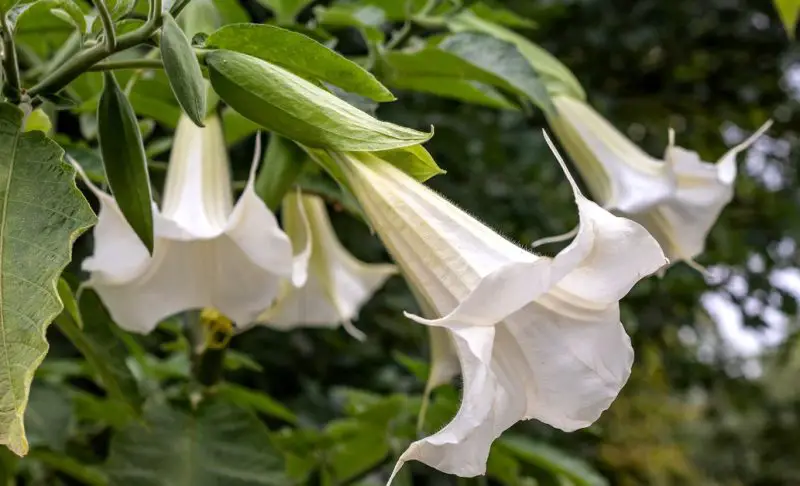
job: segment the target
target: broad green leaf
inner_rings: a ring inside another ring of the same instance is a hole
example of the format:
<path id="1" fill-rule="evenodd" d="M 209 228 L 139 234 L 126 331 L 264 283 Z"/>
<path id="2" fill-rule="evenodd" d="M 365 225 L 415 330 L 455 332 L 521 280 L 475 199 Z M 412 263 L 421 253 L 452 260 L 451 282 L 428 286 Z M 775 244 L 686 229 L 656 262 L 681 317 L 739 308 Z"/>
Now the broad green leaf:
<path id="1" fill-rule="evenodd" d="M 291 141 L 277 135 L 273 135 L 265 152 L 259 173 L 255 183 L 256 192 L 269 208 L 274 211 L 279 207 L 283 199 L 303 169 L 304 164 L 308 158 L 307 154 L 299 147 Z"/>
<path id="2" fill-rule="evenodd" d="M 328 7 L 319 6 L 313 9 L 318 22 L 324 25 L 339 27 L 377 28 L 387 21 L 386 13 L 380 8 L 373 5 L 351 4 L 339 4 Z"/>
<path id="3" fill-rule="evenodd" d="M 11 23 L 18 29 L 33 28 L 41 28 L 41 24 L 47 16 L 52 15 L 59 19 L 59 21 L 66 22 L 78 29 L 81 34 L 87 33 L 87 23 L 85 14 L 79 5 L 73 0 L 36 0 L 38 1 L 18 5 L 9 15 Z"/>
<path id="4" fill-rule="evenodd" d="M 142 402 L 136 381 L 126 363 L 128 352 L 118 336 L 110 317 L 95 292 L 87 289 L 82 293 L 79 304 L 80 316 L 78 322 L 67 312 L 63 312 L 56 320 L 57 326 L 83 355 L 98 378 L 100 383 L 110 396 L 119 401 L 126 404 L 134 411 L 139 410 Z M 78 325 L 79 321 L 83 323 L 83 330 Z"/>
<path id="5" fill-rule="evenodd" d="M 547 444 L 523 436 L 506 434 L 496 442 L 498 448 L 518 457 L 520 460 L 548 471 L 555 475 L 562 475 L 566 477 L 578 486 L 608 486 L 608 481 L 590 466 L 582 460 Z"/>
<path id="6" fill-rule="evenodd" d="M 261 4 L 274 12 L 278 24 L 290 24 L 294 22 L 296 16 L 306 7 L 314 1 L 312 0 L 257 0 Z"/>
<path id="7" fill-rule="evenodd" d="M 206 87 L 201 68 L 190 42 L 170 14 L 164 14 L 160 47 L 165 72 L 175 97 L 185 113 L 198 127 L 203 127 L 206 114 Z"/>
<path id="8" fill-rule="evenodd" d="M 383 428 L 356 420 L 349 419 L 331 423 L 327 429 L 327 433 L 335 436 L 333 447 L 326 452 L 326 463 L 322 473 L 323 485 L 335 485 L 342 484 L 379 464 L 388 456 L 390 449 L 386 432 Z"/>
<path id="9" fill-rule="evenodd" d="M 485 34 L 465 32 L 448 37 L 439 44 L 440 48 L 461 58 L 477 67 L 502 79 L 517 92 L 525 96 L 545 112 L 553 112 L 554 108 L 546 87 L 541 80 L 535 70 L 514 44 Z"/>
<path id="10" fill-rule="evenodd" d="M 268 129 L 310 147 L 329 148 L 345 151 L 364 151 L 389 150 L 416 145 L 429 139 L 432 135 L 378 120 L 353 107 L 327 91 L 280 67 L 248 55 L 219 49 L 208 54 L 206 60 L 212 85 L 223 100 L 242 115 Z"/>
<path id="11" fill-rule="evenodd" d="M 108 480 L 104 473 L 96 467 L 90 466 L 82 463 L 73 458 L 62 453 L 40 450 L 36 450 L 31 452 L 29 457 L 42 463 L 52 470 L 62 473 L 78 481 L 82 484 L 89 486 L 108 486 Z"/>
<path id="12" fill-rule="evenodd" d="M 479 17 L 469 10 L 465 10 L 448 20 L 448 27 L 454 32 L 478 32 L 487 34 L 504 41 L 514 44 L 534 69 L 542 78 L 550 92 L 562 92 L 579 99 L 585 99 L 586 95 L 580 83 L 571 71 L 553 55 L 524 37 L 502 26 Z"/>
<path id="13" fill-rule="evenodd" d="M 87 202 L 75 185 L 73 170 L 63 162 L 63 150 L 39 131 L 21 133 L 23 113 L 10 104 L 0 104 L 0 188 L 0 288 L 0 362 L 4 363 L 0 387 L 0 444 L 5 444 L 18 455 L 26 455 L 28 448 L 23 421 L 33 374 L 48 350 L 45 331 L 50 322 L 60 313 L 63 307 L 56 290 L 58 276 L 69 261 L 72 241 L 96 221 Z"/>
<path id="14" fill-rule="evenodd" d="M 406 20 L 410 18 L 416 13 L 425 7 L 427 0 L 364 0 L 358 4 L 364 6 L 368 6 L 380 9 L 383 13 L 385 20 L 394 22 Z"/>
<path id="15" fill-rule="evenodd" d="M 64 450 L 67 442 L 73 432 L 74 421 L 72 413 L 72 404 L 67 387 L 36 381 L 31 387 L 29 403 L 25 413 L 25 425 L 30 446 L 34 448 L 45 447 L 55 450 Z"/>
<path id="16" fill-rule="evenodd" d="M 202 401 L 195 411 L 188 412 L 172 408 L 166 404 L 148 403 L 145 407 L 144 423 L 133 422 L 112 439 L 107 470 L 112 485 L 138 486 L 285 486 L 289 483 L 283 472 L 283 462 L 272 446 L 267 429 L 252 413 L 220 400 Z"/>
<path id="17" fill-rule="evenodd" d="M 786 32 L 790 39 L 794 39 L 795 35 L 798 16 L 800 16 L 800 0 L 773 0 L 775 7 L 784 26 Z"/>
<path id="18" fill-rule="evenodd" d="M 154 241 L 153 231 L 152 198 L 150 183 L 147 168 L 147 161 L 141 135 L 133 108 L 114 77 L 113 73 L 105 72 L 104 77 L 105 86 L 98 105 L 98 137 L 108 183 L 121 211 L 130 225 L 147 248 L 152 254 Z"/>
<path id="19" fill-rule="evenodd" d="M 114 399 L 100 397 L 81 391 L 74 391 L 72 401 L 75 418 L 80 421 L 88 422 L 102 426 L 108 426 L 117 429 L 121 429 L 128 425 L 131 421 L 137 418 L 135 412 L 127 404 Z"/>
<path id="20" fill-rule="evenodd" d="M 206 47 L 226 49 L 250 55 L 280 66 L 306 79 L 317 82 L 322 81 L 332 84 L 347 91 L 364 96 L 377 101 L 391 101 L 395 99 L 391 92 L 385 87 L 370 73 L 357 64 L 305 35 L 269 25 L 243 24 L 227 25 L 209 36 L 206 42 Z"/>
<path id="21" fill-rule="evenodd" d="M 393 88 L 428 93 L 442 97 L 449 98 L 499 109 L 517 110 L 518 108 L 499 92 L 490 86 L 478 82 L 454 78 L 426 76 L 396 76 L 391 79 L 390 83 Z"/>
<path id="22" fill-rule="evenodd" d="M 216 395 L 236 405 L 256 413 L 260 413 L 268 416 L 280 419 L 292 424 L 297 423 L 297 416 L 290 410 L 282 404 L 265 393 L 256 390 L 252 390 L 230 383 L 223 383 L 216 388 Z"/>

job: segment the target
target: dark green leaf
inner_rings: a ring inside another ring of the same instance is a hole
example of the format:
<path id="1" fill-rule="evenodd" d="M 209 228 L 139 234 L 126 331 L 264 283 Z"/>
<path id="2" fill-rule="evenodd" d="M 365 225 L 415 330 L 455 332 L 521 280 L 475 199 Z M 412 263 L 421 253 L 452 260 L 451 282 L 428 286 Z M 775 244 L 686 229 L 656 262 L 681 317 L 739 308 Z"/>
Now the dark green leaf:
<path id="1" fill-rule="evenodd" d="M 83 464 L 75 459 L 62 453 L 40 450 L 31 451 L 30 458 L 39 461 L 53 470 L 60 472 L 73 478 L 88 486 L 108 486 L 108 480 L 104 473 L 96 467 Z"/>
<path id="2" fill-rule="evenodd" d="M 71 401 L 68 390 L 64 387 L 37 381 L 31 387 L 29 403 L 25 413 L 25 425 L 31 447 L 47 447 L 53 450 L 64 450 L 71 433 L 74 424 Z"/>
<path id="3" fill-rule="evenodd" d="M 252 390 L 230 383 L 225 383 L 218 386 L 216 392 L 219 397 L 243 408 L 272 417 L 280 419 L 293 424 L 297 422 L 297 416 L 282 404 L 268 395 L 260 391 Z"/>
<path id="4" fill-rule="evenodd" d="M 266 128 L 308 146 L 350 151 L 386 150 L 416 145 L 429 139 L 431 135 L 377 120 L 322 89 L 280 67 L 247 55 L 219 49 L 208 54 L 206 60 L 212 85 L 221 98 L 239 113 Z"/>
<path id="5" fill-rule="evenodd" d="M 514 110 L 519 109 L 500 93 L 490 86 L 474 81 L 463 80 L 457 78 L 414 76 L 396 76 L 391 79 L 390 84 L 394 88 L 429 93 L 443 97 L 486 106 L 493 108 Z"/>
<path id="6" fill-rule="evenodd" d="M 325 46 L 302 34 L 270 25 L 243 24 L 227 25 L 209 36 L 206 43 L 208 47 L 225 49 L 250 55 L 280 66 L 306 79 L 313 81 L 324 81 L 350 92 L 364 96 L 377 101 L 391 101 L 395 99 L 391 92 L 385 87 L 370 73 L 360 66 Z"/>
<path id="7" fill-rule="evenodd" d="M 32 378 L 48 349 L 45 333 L 47 327 L 63 307 L 56 291 L 58 277 L 70 259 L 71 246 L 74 239 L 94 223 L 95 218 L 87 202 L 75 185 L 73 170 L 63 162 L 63 150 L 40 131 L 21 133 L 22 111 L 4 102 L 0 107 L 0 187 L 4 188 L 0 193 L 0 284 L 0 362 L 6 363 L 0 385 L 0 442 L 19 455 L 27 454 L 28 449 L 23 420 Z"/>
<path id="8" fill-rule="evenodd" d="M 313 0 L 258 0 L 262 5 L 273 11 L 279 24 L 290 24 L 294 22 L 296 16 L 307 6 L 313 2 Z"/>
<path id="9" fill-rule="evenodd" d="M 135 84 L 130 94 L 130 102 L 135 112 L 141 116 L 152 118 L 170 128 L 175 128 L 182 112 L 176 101 L 166 76 L 161 70 L 144 79 L 139 79 Z"/>
<path id="10" fill-rule="evenodd" d="M 270 140 L 269 145 L 265 153 L 255 185 L 256 192 L 270 209 L 276 210 L 300 173 L 308 157 L 304 151 L 291 141 L 277 135 L 273 135 Z"/>
<path id="11" fill-rule="evenodd" d="M 152 198 L 145 151 L 135 114 L 127 98 L 120 88 L 113 74 L 109 72 L 104 72 L 105 87 L 98 106 L 98 137 L 108 183 L 123 215 L 147 248 L 152 254 L 154 241 L 153 232 Z"/>
<path id="12" fill-rule="evenodd" d="M 517 457 L 524 462 L 534 465 L 557 475 L 563 475 L 579 486 L 608 486 L 608 481 L 582 460 L 547 444 L 526 437 L 506 434 L 497 441 L 497 447 Z"/>
<path id="13" fill-rule="evenodd" d="M 525 96 L 545 112 L 552 113 L 554 109 L 546 87 L 541 81 L 535 70 L 514 44 L 485 34 L 465 32 L 448 37 L 438 45 L 441 49 L 454 54 L 477 67 L 502 79 L 517 92 Z"/>
<path id="14" fill-rule="evenodd" d="M 140 486 L 174 486 L 178 485 L 205 486 L 285 486 L 289 483 L 283 472 L 283 462 L 271 444 L 267 429 L 254 415 L 247 411 L 219 400 L 203 401 L 194 412 L 187 412 L 172 408 L 166 404 L 148 403 L 145 408 L 144 423 L 134 422 L 113 437 L 107 469 L 111 485 Z"/>
<path id="15" fill-rule="evenodd" d="M 139 410 L 142 402 L 135 379 L 126 363 L 128 354 L 124 345 L 118 337 L 112 321 L 96 293 L 87 289 L 82 293 L 79 304 L 81 320 L 83 324 L 82 331 L 68 313 L 63 313 L 55 320 L 59 328 L 83 355 L 99 379 L 100 383 L 113 398 L 128 405 L 134 411 Z"/>
<path id="16" fill-rule="evenodd" d="M 197 125 L 203 127 L 206 114 L 206 86 L 199 63 L 189 40 L 169 13 L 164 13 L 160 48 L 165 71 L 171 87 L 179 104 L 190 119 Z"/>

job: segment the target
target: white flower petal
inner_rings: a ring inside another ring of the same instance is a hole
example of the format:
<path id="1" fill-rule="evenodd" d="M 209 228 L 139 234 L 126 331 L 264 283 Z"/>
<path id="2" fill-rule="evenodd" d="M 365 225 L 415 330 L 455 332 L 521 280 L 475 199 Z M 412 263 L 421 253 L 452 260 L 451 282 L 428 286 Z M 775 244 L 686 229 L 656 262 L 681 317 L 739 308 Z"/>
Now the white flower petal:
<path id="1" fill-rule="evenodd" d="M 304 286 L 296 289 L 290 289 L 266 315 L 262 316 L 271 326 L 286 329 L 302 326 L 335 327 L 356 318 L 360 309 L 388 278 L 397 272 L 396 266 L 383 264 L 368 264 L 355 259 L 340 243 L 330 222 L 322 198 L 295 193 L 287 196 L 283 204 L 284 225 L 294 244 L 295 250 L 305 247 L 304 253 L 310 253 L 310 272 Z"/>
<path id="2" fill-rule="evenodd" d="M 216 237 L 223 232 L 233 205 L 230 183 L 229 163 L 220 119 L 216 116 L 206 119 L 205 128 L 198 127 L 186 116 L 182 114 L 176 129 L 165 186 L 162 213 L 165 218 L 172 221 L 186 233 L 185 239 Z"/>
<path id="3" fill-rule="evenodd" d="M 744 142 L 731 149 L 715 164 L 704 162 L 697 153 L 674 145 L 672 132 L 665 157 L 677 176 L 677 188 L 673 197 L 648 211 L 632 216 L 649 230 L 659 241 L 670 259 L 690 261 L 704 251 L 706 238 L 725 206 L 732 200 L 736 173 L 736 156 L 747 148 L 771 126 L 771 121 L 765 124 Z"/>
<path id="4" fill-rule="evenodd" d="M 580 171 L 595 197 L 608 209 L 616 209 L 626 213 L 637 213 L 668 199 L 673 193 L 676 183 L 669 165 L 648 155 L 621 133 L 610 123 L 586 103 L 568 96 L 561 95 L 552 98 L 559 114 L 550 118 L 550 124 Z"/>

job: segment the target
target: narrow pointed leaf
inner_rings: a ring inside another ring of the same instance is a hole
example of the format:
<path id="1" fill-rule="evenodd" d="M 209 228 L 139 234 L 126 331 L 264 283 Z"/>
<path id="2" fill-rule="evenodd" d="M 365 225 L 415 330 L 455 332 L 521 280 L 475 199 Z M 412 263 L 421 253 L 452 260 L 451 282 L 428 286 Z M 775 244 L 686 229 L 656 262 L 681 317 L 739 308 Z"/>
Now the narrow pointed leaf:
<path id="1" fill-rule="evenodd" d="M 160 48 L 166 74 L 173 92 L 178 102 L 184 111 L 195 124 L 202 128 L 206 113 L 206 86 L 199 63 L 189 40 L 169 13 L 164 14 Z"/>
<path id="2" fill-rule="evenodd" d="M 45 336 L 46 328 L 63 307 L 56 290 L 58 277 L 70 259 L 71 245 L 75 238 L 94 223 L 95 218 L 87 202 L 75 185 L 73 171 L 63 160 L 63 150 L 40 131 L 21 133 L 23 113 L 10 104 L 0 104 L 0 364 L 0 442 L 20 456 L 28 452 L 23 420 L 33 374 L 49 349 Z"/>
<path id="3" fill-rule="evenodd" d="M 345 151 L 365 151 L 388 150 L 416 145 L 429 139 L 432 135 L 378 120 L 352 106 L 329 92 L 282 68 L 251 56 L 226 50 L 210 52 L 206 57 L 210 80 L 215 90 L 225 102 L 245 117 L 272 131 L 310 147 L 329 148 Z"/>
<path id="4" fill-rule="evenodd" d="M 61 331 L 84 356 L 97 377 L 110 396 L 122 403 L 126 404 L 134 411 L 139 411 L 142 402 L 136 381 L 126 363 L 127 349 L 117 334 L 110 317 L 96 293 L 91 290 L 85 290 L 81 296 L 79 304 L 80 313 L 76 320 L 67 309 L 56 319 L 56 323 Z M 60 284 L 62 299 L 66 301 L 72 297 L 71 292 Z M 77 325 L 83 322 L 83 330 Z"/>
<path id="5" fill-rule="evenodd" d="M 284 486 L 290 483 L 283 473 L 283 461 L 271 445 L 268 431 L 255 415 L 224 401 L 211 399 L 203 402 L 192 413 L 172 408 L 165 404 L 149 403 L 145 408 L 144 423 L 134 422 L 113 437 L 108 465 L 109 484 L 131 486 L 173 486 L 177 485 L 206 486 Z"/>
<path id="6" fill-rule="evenodd" d="M 112 73 L 104 73 L 105 86 L 98 105 L 98 135 L 105 171 L 110 188 L 125 218 L 152 254 L 154 240 L 151 202 L 152 198 L 147 166 L 147 160 L 137 120 L 132 107 Z"/>
<path id="7" fill-rule="evenodd" d="M 313 81 L 324 81 L 347 91 L 381 102 L 395 100 L 393 94 L 370 73 L 354 62 L 305 35 L 270 25 L 242 24 L 235 24 L 223 27 L 209 36 L 206 42 L 206 47 L 226 49 L 250 55 L 280 66 L 306 79 Z"/>
<path id="8" fill-rule="evenodd" d="M 800 14 L 800 0 L 773 0 L 775 7 L 784 26 L 786 32 L 790 39 L 794 39 L 795 35 L 797 21 Z"/>

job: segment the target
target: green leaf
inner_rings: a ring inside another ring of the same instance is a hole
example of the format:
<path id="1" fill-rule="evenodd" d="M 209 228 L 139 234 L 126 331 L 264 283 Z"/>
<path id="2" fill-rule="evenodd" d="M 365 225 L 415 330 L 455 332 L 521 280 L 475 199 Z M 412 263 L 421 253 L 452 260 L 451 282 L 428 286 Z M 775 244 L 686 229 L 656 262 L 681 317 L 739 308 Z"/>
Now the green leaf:
<path id="1" fill-rule="evenodd" d="M 496 5 L 490 6 L 483 2 L 479 2 L 468 8 L 472 13 L 484 20 L 512 28 L 518 28 L 522 29 L 535 27 L 536 23 L 531 20 L 521 16 L 510 10 Z"/>
<path id="2" fill-rule="evenodd" d="M 490 86 L 475 81 L 471 81 L 455 78 L 439 77 L 411 76 L 405 77 L 400 76 L 392 78 L 390 83 L 393 88 L 428 93 L 446 98 L 450 98 L 470 103 L 501 109 L 517 110 L 518 108 L 499 92 Z"/>
<path id="3" fill-rule="evenodd" d="M 80 316 L 78 321 L 65 312 L 55 319 L 58 327 L 81 353 L 86 359 L 102 385 L 111 397 L 127 405 L 134 411 L 139 411 L 142 402 L 136 381 L 126 363 L 128 353 L 123 343 L 117 336 L 113 322 L 96 293 L 88 289 L 82 292 L 79 304 Z M 83 330 L 78 327 L 79 322 L 83 322 Z"/>
<path id="4" fill-rule="evenodd" d="M 515 91 L 525 96 L 543 110 L 548 113 L 552 113 L 554 109 L 546 87 L 542 82 L 536 72 L 531 65 L 514 44 L 485 34 L 465 32 L 449 36 L 439 44 L 440 48 L 461 58 L 477 67 L 502 79 Z"/>
<path id="5" fill-rule="evenodd" d="M 337 27 L 346 27 L 377 28 L 387 21 L 386 14 L 384 10 L 373 5 L 349 4 L 336 4 L 329 7 L 316 6 L 314 12 L 318 22 L 322 24 Z"/>
<path id="6" fill-rule="evenodd" d="M 176 99 L 187 115 L 197 126 L 203 127 L 206 114 L 206 87 L 200 65 L 189 40 L 169 13 L 164 13 L 160 49 L 166 75 Z"/>
<path id="7" fill-rule="evenodd" d="M 794 39 L 795 35 L 798 16 L 800 16 L 800 0 L 773 0 L 777 11 L 784 26 L 786 32 L 790 39 Z"/>
<path id="8" fill-rule="evenodd" d="M 111 15 L 114 20 L 118 20 L 125 16 L 133 10 L 136 4 L 136 0 L 97 0 L 100 1 L 105 1 L 107 7 Z"/>
<path id="9" fill-rule="evenodd" d="M 163 71 L 157 71 L 147 78 L 138 80 L 131 91 L 129 98 L 134 111 L 141 116 L 151 118 L 171 128 L 175 128 L 182 112 L 176 101 L 168 80 Z"/>
<path id="10" fill-rule="evenodd" d="M 226 49 L 250 55 L 280 66 L 306 79 L 317 82 L 322 81 L 332 84 L 350 92 L 378 101 L 393 101 L 396 97 L 371 74 L 360 66 L 322 44 L 302 34 L 270 25 L 236 24 L 223 27 L 209 36 L 206 42 L 206 47 Z"/>
<path id="11" fill-rule="evenodd" d="M 529 438 L 522 436 L 506 434 L 496 442 L 498 448 L 515 456 L 527 463 L 544 469 L 555 475 L 563 475 L 579 486 L 608 486 L 608 481 L 585 462 L 545 443 L 535 441 Z"/>
<path id="12" fill-rule="evenodd" d="M 138 486 L 174 486 L 178 485 L 205 486 L 285 486 L 289 483 L 283 472 L 282 460 L 272 446 L 267 428 L 251 413 L 219 400 L 202 401 L 196 411 L 188 412 L 172 408 L 166 404 L 148 403 L 145 408 L 144 423 L 132 423 L 112 439 L 107 470 L 112 485 Z"/>
<path id="13" fill-rule="evenodd" d="M 96 221 L 87 202 L 75 185 L 73 170 L 63 162 L 63 150 L 39 131 L 21 133 L 23 113 L 14 106 L 3 103 L 0 107 L 0 188 L 0 203 L 2 207 L 0 218 L 0 359 L 3 364 L 3 377 L 0 381 L 0 444 L 5 444 L 19 456 L 28 452 L 23 420 L 33 374 L 48 350 L 45 334 L 46 328 L 63 307 L 56 290 L 58 276 L 69 261 L 72 241 Z"/>
<path id="14" fill-rule="evenodd" d="M 217 396 L 243 408 L 272 417 L 280 419 L 292 424 L 296 424 L 298 419 L 296 415 L 282 404 L 268 395 L 262 392 L 246 388 L 230 383 L 223 383 L 217 387 L 216 392 Z"/>
<path id="15" fill-rule="evenodd" d="M 39 461 L 53 470 L 63 473 L 84 484 L 90 486 L 108 486 L 108 482 L 107 478 L 103 472 L 95 467 L 83 464 L 69 456 L 65 454 L 61 453 L 42 450 L 31 451 L 30 458 Z"/>
<path id="16" fill-rule="evenodd" d="M 68 440 L 73 430 L 74 423 L 70 398 L 68 391 L 65 387 L 37 381 L 31 387 L 29 403 L 25 413 L 25 425 L 30 446 L 34 448 L 39 447 L 45 447 L 55 450 L 64 450 Z"/>
<path id="17" fill-rule="evenodd" d="M 146 156 L 136 117 L 129 101 L 118 85 L 113 73 L 104 72 L 105 85 L 98 107 L 98 137 L 108 183 L 122 213 L 151 254 L 154 242 L 152 208 L 151 204 L 152 198 L 147 166 Z"/>
<path id="18" fill-rule="evenodd" d="M 579 99 L 585 99 L 586 95 L 580 83 L 571 71 L 555 57 L 545 50 L 522 36 L 502 26 L 479 17 L 469 10 L 465 10 L 448 20 L 448 27 L 454 32 L 477 32 L 487 34 L 504 41 L 514 44 L 534 69 L 542 77 L 550 93 L 561 92 Z"/>
<path id="19" fill-rule="evenodd" d="M 375 155 L 394 165 L 408 174 L 417 180 L 423 182 L 437 175 L 447 173 L 440 168 L 427 150 L 421 144 L 387 151 L 376 152 Z"/>
<path id="20" fill-rule="evenodd" d="M 290 24 L 294 22 L 296 16 L 306 7 L 314 1 L 312 0 L 257 0 L 260 4 L 274 12 L 278 24 Z"/>
<path id="21" fill-rule="evenodd" d="M 310 147 L 330 148 L 345 151 L 360 151 L 387 150 L 416 145 L 429 139 L 432 135 L 375 119 L 324 90 L 280 67 L 248 55 L 219 49 L 208 54 L 206 60 L 212 85 L 223 100 L 242 115 L 268 129 Z"/>
<path id="22" fill-rule="evenodd" d="M 306 153 L 293 142 L 277 135 L 273 135 L 270 140 L 269 145 L 265 153 L 258 176 L 255 182 L 255 188 L 256 192 L 269 208 L 274 211 L 279 207 L 283 199 L 301 172 L 308 157 Z"/>
<path id="23" fill-rule="evenodd" d="M 229 107 L 225 107 L 221 112 L 222 122 L 224 129 L 225 140 L 227 145 L 233 145 L 240 142 L 260 129 L 259 125 L 249 120 L 234 110 Z"/>

